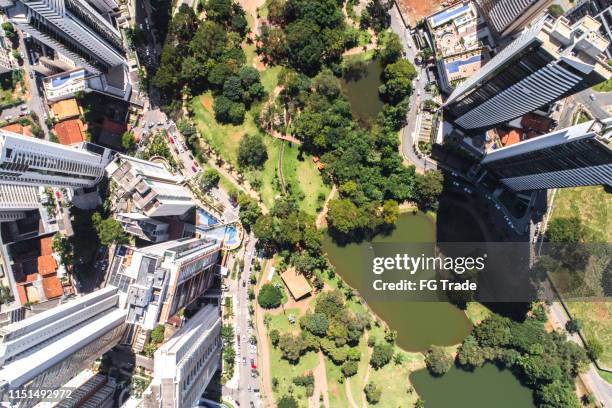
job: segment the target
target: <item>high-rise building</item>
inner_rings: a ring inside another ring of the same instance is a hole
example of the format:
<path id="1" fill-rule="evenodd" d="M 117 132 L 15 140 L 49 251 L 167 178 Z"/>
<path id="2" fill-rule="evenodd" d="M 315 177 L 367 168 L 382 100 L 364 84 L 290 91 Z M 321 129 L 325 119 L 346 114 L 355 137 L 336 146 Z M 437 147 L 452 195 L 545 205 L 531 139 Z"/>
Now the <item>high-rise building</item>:
<path id="1" fill-rule="evenodd" d="M 13 221 L 26 217 L 26 211 L 35 210 L 39 208 L 40 197 L 38 187 L 26 185 L 14 185 L 0 184 L 0 222 Z"/>
<path id="2" fill-rule="evenodd" d="M 164 324 L 182 308 L 189 304 L 211 287 L 214 280 L 214 266 L 217 262 L 221 246 L 220 240 L 212 237 L 186 238 L 162 243 L 142 248 L 118 248 L 111 266 L 109 284 L 118 287 L 122 295 L 126 298 L 127 322 L 132 324 L 129 330 L 127 343 L 132 343 L 135 350 L 141 350 L 149 332 L 159 324 Z"/>
<path id="3" fill-rule="evenodd" d="M 602 121 L 589 121 L 493 151 L 485 155 L 480 166 L 514 191 L 520 191 L 593 185 L 605 185 L 612 186 L 612 117 Z"/>
<path id="4" fill-rule="evenodd" d="M 160 216 L 181 215 L 194 206 L 190 193 L 182 186 L 183 178 L 170 173 L 163 165 L 123 155 L 118 155 L 106 168 L 109 177 L 117 183 L 118 187 L 115 192 L 119 200 L 126 199 L 131 199 L 135 207 L 148 216 Z"/>
<path id="5" fill-rule="evenodd" d="M 222 342 L 220 337 L 221 323 L 220 312 L 217 306 L 207 305 L 191 318 L 165 343 L 154 354 L 154 377 L 149 387 L 143 395 L 143 406 L 147 408 L 159 407 L 186 408 L 195 406 L 214 375 L 219 368 L 220 355 Z"/>
<path id="6" fill-rule="evenodd" d="M 37 398 L 14 399 L 10 390 L 22 390 L 27 394 L 29 390 L 52 390 L 61 387 L 82 370 L 119 342 L 124 332 L 126 311 L 119 307 L 119 298 L 116 287 L 107 287 L 20 321 L 0 328 L 0 400 L 12 402 L 12 407 L 30 407 L 38 402 Z"/>
<path id="7" fill-rule="evenodd" d="M 446 110 L 454 119 L 454 123 L 464 129 L 481 129 L 514 119 L 567 96 L 583 90 L 612 77 L 612 69 L 603 57 L 602 53 L 608 46 L 608 42 L 598 32 L 600 24 L 588 15 L 575 24 L 570 26 L 567 19 L 561 17 L 555 21 L 549 18 L 540 20 L 524 32 L 485 65 L 454 90 L 444 104 Z"/>
<path id="8" fill-rule="evenodd" d="M 475 0 L 482 11 L 490 29 L 500 37 L 515 33 L 523 28 L 543 11 L 553 0 Z"/>
<path id="9" fill-rule="evenodd" d="M 97 154 L 82 148 L 66 146 L 59 144 L 0 130 L 0 184 L 9 184 L 66 187 L 76 188 L 83 187 L 91 187 L 98 183 L 104 175 L 104 170 L 110 159 L 110 151 L 101 149 L 101 153 Z"/>
<path id="10" fill-rule="evenodd" d="M 85 68 L 92 73 L 98 74 L 114 67 L 127 65 L 121 36 L 118 30 L 86 0 L 0 0 L 0 6 L 4 7 L 10 20 L 14 24 L 22 31 L 30 35 L 38 41 L 74 62 L 75 66 Z M 102 0 L 93 3 L 100 7 Z"/>

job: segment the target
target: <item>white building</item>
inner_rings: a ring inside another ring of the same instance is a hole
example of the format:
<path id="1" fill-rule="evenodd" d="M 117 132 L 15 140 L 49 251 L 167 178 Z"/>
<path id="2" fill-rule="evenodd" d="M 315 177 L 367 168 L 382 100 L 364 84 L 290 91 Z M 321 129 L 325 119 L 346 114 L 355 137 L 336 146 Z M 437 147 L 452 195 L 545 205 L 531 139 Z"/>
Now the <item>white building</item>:
<path id="1" fill-rule="evenodd" d="M 103 154 L 97 154 L 75 147 L 64 146 L 60 144 L 38 139 L 0 130 L 0 183 L 7 184 L 65 187 L 77 188 L 82 187 L 91 187 L 98 183 L 104 175 L 104 169 L 110 158 L 110 152 L 105 150 Z"/>
<path id="2" fill-rule="evenodd" d="M 502 37 L 520 30 L 542 12 L 553 0 L 476 0 L 490 28 L 498 35 Z"/>
<path id="3" fill-rule="evenodd" d="M 7 326 L 0 328 L 0 397 L 2 401 L 9 401 L 10 390 L 25 390 L 56 389 L 62 386 L 104 353 L 117 344 L 124 332 L 126 311 L 120 308 L 117 288 L 110 286 Z M 11 399 L 12 407 L 31 407 L 39 401 L 35 398 L 16 401 Z"/>
<path id="4" fill-rule="evenodd" d="M 106 168 L 109 177 L 117 183 L 118 187 L 114 194 L 120 199 L 131 199 L 135 207 L 148 216 L 159 216 L 182 215 L 194 205 L 190 194 L 182 185 L 183 181 L 182 177 L 171 174 L 163 165 L 123 155 L 118 155 Z"/>
<path id="5" fill-rule="evenodd" d="M 588 16 L 570 26 L 567 19 L 561 17 L 555 21 L 548 19 L 541 19 L 505 48 L 485 65 L 454 90 L 444 104 L 445 109 L 455 119 L 454 123 L 464 129 L 482 129 L 511 120 L 608 79 L 612 76 L 612 70 L 603 56 L 609 42 L 599 34 L 600 23 Z"/>
<path id="6" fill-rule="evenodd" d="M 1 0 L 0 5 L 6 8 L 10 21 L 22 31 L 74 62 L 75 66 L 85 68 L 90 72 L 98 74 L 112 67 L 127 65 L 120 33 L 110 21 L 85 0 L 42 0 L 38 1 L 16 0 Z"/>
<path id="7" fill-rule="evenodd" d="M 481 162 L 483 168 L 498 178 L 508 187 L 515 191 L 598 185 L 612 186 L 612 117 L 602 121 L 589 121 L 493 151 L 487 154 Z"/>
<path id="8" fill-rule="evenodd" d="M 155 243 L 162 242 L 168 240 L 169 234 L 169 224 L 165 222 L 151 218 L 139 213 L 121 213 L 115 215 L 116 220 L 120 222 L 125 231 L 130 234 L 145 240 Z"/>
<path id="9" fill-rule="evenodd" d="M 24 185 L 20 185 L 0 184 L 0 222 L 12 221 L 24 218 L 26 211 L 35 210 L 39 209 L 40 196 L 39 187 Z"/>
<path id="10" fill-rule="evenodd" d="M 219 309 L 212 305 L 207 305 L 186 322 L 172 337 L 155 352 L 154 359 L 154 378 L 149 387 L 143 396 L 144 407 L 187 408 L 194 407 L 219 367 L 221 348 L 222 343 L 220 338 L 221 322 Z"/>

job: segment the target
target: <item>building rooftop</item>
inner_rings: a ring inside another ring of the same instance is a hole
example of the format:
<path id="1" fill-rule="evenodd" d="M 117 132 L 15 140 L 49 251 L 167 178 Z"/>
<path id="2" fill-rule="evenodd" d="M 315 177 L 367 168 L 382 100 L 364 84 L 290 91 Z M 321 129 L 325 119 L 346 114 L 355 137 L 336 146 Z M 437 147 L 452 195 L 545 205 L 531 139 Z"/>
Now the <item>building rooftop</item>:
<path id="1" fill-rule="evenodd" d="M 23 126 L 20 124 L 16 122 L 5 126 L 0 128 L 0 130 L 2 130 L 19 134 L 26 136 L 31 137 L 34 135 L 31 131 L 31 127 L 29 126 Z"/>
<path id="2" fill-rule="evenodd" d="M 289 290 L 294 299 L 298 300 L 307 295 L 311 293 L 312 289 L 309 284 L 305 277 L 301 273 L 297 271 L 295 267 L 290 267 L 281 274 L 281 278 Z"/>
<path id="3" fill-rule="evenodd" d="M 53 129 L 58 138 L 59 142 L 64 145 L 71 145 L 77 143 L 84 142 L 86 138 L 84 126 L 80 119 L 76 118 L 77 119 L 72 119 L 66 120 L 56 124 Z"/>
<path id="4" fill-rule="evenodd" d="M 59 121 L 75 117 L 77 117 L 81 114 L 77 101 L 73 98 L 62 100 L 51 105 L 51 111 L 53 112 L 54 116 L 58 118 Z"/>

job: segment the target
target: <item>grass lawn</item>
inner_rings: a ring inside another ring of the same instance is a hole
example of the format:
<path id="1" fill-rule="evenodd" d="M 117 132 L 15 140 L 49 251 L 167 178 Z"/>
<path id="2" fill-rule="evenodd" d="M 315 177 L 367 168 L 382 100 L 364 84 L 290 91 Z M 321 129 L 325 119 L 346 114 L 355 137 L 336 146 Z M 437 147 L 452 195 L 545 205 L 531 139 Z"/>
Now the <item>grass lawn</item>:
<path id="1" fill-rule="evenodd" d="M 599 360 L 600 365 L 608 368 L 612 368 L 612 302 L 567 302 L 569 308 L 573 316 L 582 322 L 582 332 L 588 341 L 595 339 L 601 343 L 604 347 L 604 352 Z"/>
<path id="2" fill-rule="evenodd" d="M 470 320 L 473 325 L 477 325 L 483 320 L 491 315 L 492 313 L 488 308 L 480 303 L 476 302 L 469 302 L 465 311 L 466 315 Z"/>
<path id="3" fill-rule="evenodd" d="M 593 90 L 597 92 L 612 92 L 612 78 L 606 81 L 592 87 Z"/>
<path id="4" fill-rule="evenodd" d="M 612 242 L 612 224 L 609 219 L 612 212 L 612 194 L 607 193 L 601 185 L 595 187 L 569 188 L 557 190 L 554 203 L 554 207 L 551 219 L 558 217 L 578 217 L 593 233 L 595 240 L 602 242 Z M 583 333 L 588 340 L 593 338 L 599 340 L 604 347 L 604 353 L 600 360 L 601 365 L 612 367 L 612 303 L 598 302 L 567 302 L 573 317 L 580 319 L 583 324 Z M 611 374 L 608 378 L 612 378 Z"/>
<path id="5" fill-rule="evenodd" d="M 555 198 L 553 211 L 551 215 L 551 219 L 558 217 L 576 217 L 580 218 L 584 225 L 594 231 L 595 236 L 605 242 L 612 242 L 612 194 L 606 192 L 603 187 L 599 186 L 593 187 L 566 188 L 557 190 Z"/>
<path id="6" fill-rule="evenodd" d="M 343 379 L 343 375 L 341 371 L 341 366 L 336 366 L 329 358 L 325 357 L 324 359 L 328 386 L 328 391 L 330 406 L 333 407 L 350 407 L 345 390 L 345 385 L 340 383 Z"/>
<path id="7" fill-rule="evenodd" d="M 600 370 L 598 370 L 598 374 L 606 381 L 611 384 L 612 384 L 612 373 Z"/>
<path id="8" fill-rule="evenodd" d="M 273 346 L 269 342 L 270 356 L 270 372 L 273 378 L 277 378 L 278 384 L 274 391 L 276 401 L 283 395 L 289 394 L 289 389 L 293 389 L 293 396 L 302 401 L 306 399 L 305 387 L 296 386 L 292 383 L 292 379 L 297 376 L 306 374 L 314 369 L 318 364 L 318 358 L 316 353 L 308 352 L 301 357 L 298 364 L 292 364 L 281 358 L 281 353 L 280 349 L 271 347 Z M 285 315 L 281 314 L 272 317 L 268 330 L 278 329 L 280 333 L 284 333 L 294 329 L 296 333 L 299 332 L 299 324 L 290 325 Z M 298 315 L 298 309 L 288 309 L 287 314 Z"/>
<path id="9" fill-rule="evenodd" d="M 326 197 L 332 188 L 324 184 L 321 176 L 311 159 L 311 156 L 304 154 L 300 156 L 298 147 L 290 143 L 285 143 L 282 168 L 285 183 L 293 189 L 297 189 L 303 193 L 304 197 L 300 202 L 300 208 L 304 211 L 315 216 L 323 202 L 319 200 L 319 195 Z"/>
<path id="10" fill-rule="evenodd" d="M 274 66 L 266 69 L 265 71 L 261 72 L 261 81 L 264 88 L 268 94 L 271 94 L 274 89 L 278 83 L 278 76 L 282 68 L 282 67 L 278 66 Z"/>

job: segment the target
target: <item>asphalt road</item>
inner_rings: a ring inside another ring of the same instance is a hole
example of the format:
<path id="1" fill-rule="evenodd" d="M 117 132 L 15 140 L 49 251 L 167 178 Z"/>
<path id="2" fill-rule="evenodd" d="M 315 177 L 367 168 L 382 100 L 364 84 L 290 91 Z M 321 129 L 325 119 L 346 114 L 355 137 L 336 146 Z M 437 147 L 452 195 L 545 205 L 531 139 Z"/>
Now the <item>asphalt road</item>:
<path id="1" fill-rule="evenodd" d="M 45 135 L 45 139 L 49 140 L 49 130 L 46 124 L 45 120 L 47 117 L 47 113 L 46 104 L 43 98 L 41 89 L 39 89 L 39 85 L 37 80 L 36 73 L 31 67 L 29 59 L 29 54 L 27 51 L 22 35 L 20 33 L 20 40 L 19 49 L 25 57 L 23 60 L 23 69 L 28 77 L 27 80 L 29 84 L 29 89 L 31 93 L 31 97 L 27 102 L 28 109 L 39 117 L 39 123 Z"/>
<path id="2" fill-rule="evenodd" d="M 415 143 L 414 136 L 416 134 L 419 110 L 421 103 L 425 98 L 425 87 L 427 83 L 427 77 L 424 70 L 421 66 L 414 63 L 415 58 L 417 53 L 417 49 L 408 30 L 404 26 L 396 6 L 390 10 L 391 22 L 391 28 L 399 37 L 402 44 L 405 57 L 408 60 L 415 66 L 418 76 L 414 82 L 412 94 L 410 98 L 410 106 L 406 119 L 407 123 L 401 132 L 401 148 L 402 154 L 406 160 L 415 165 L 418 170 L 435 169 L 436 167 L 435 163 L 418 156 L 413 147 Z"/>

